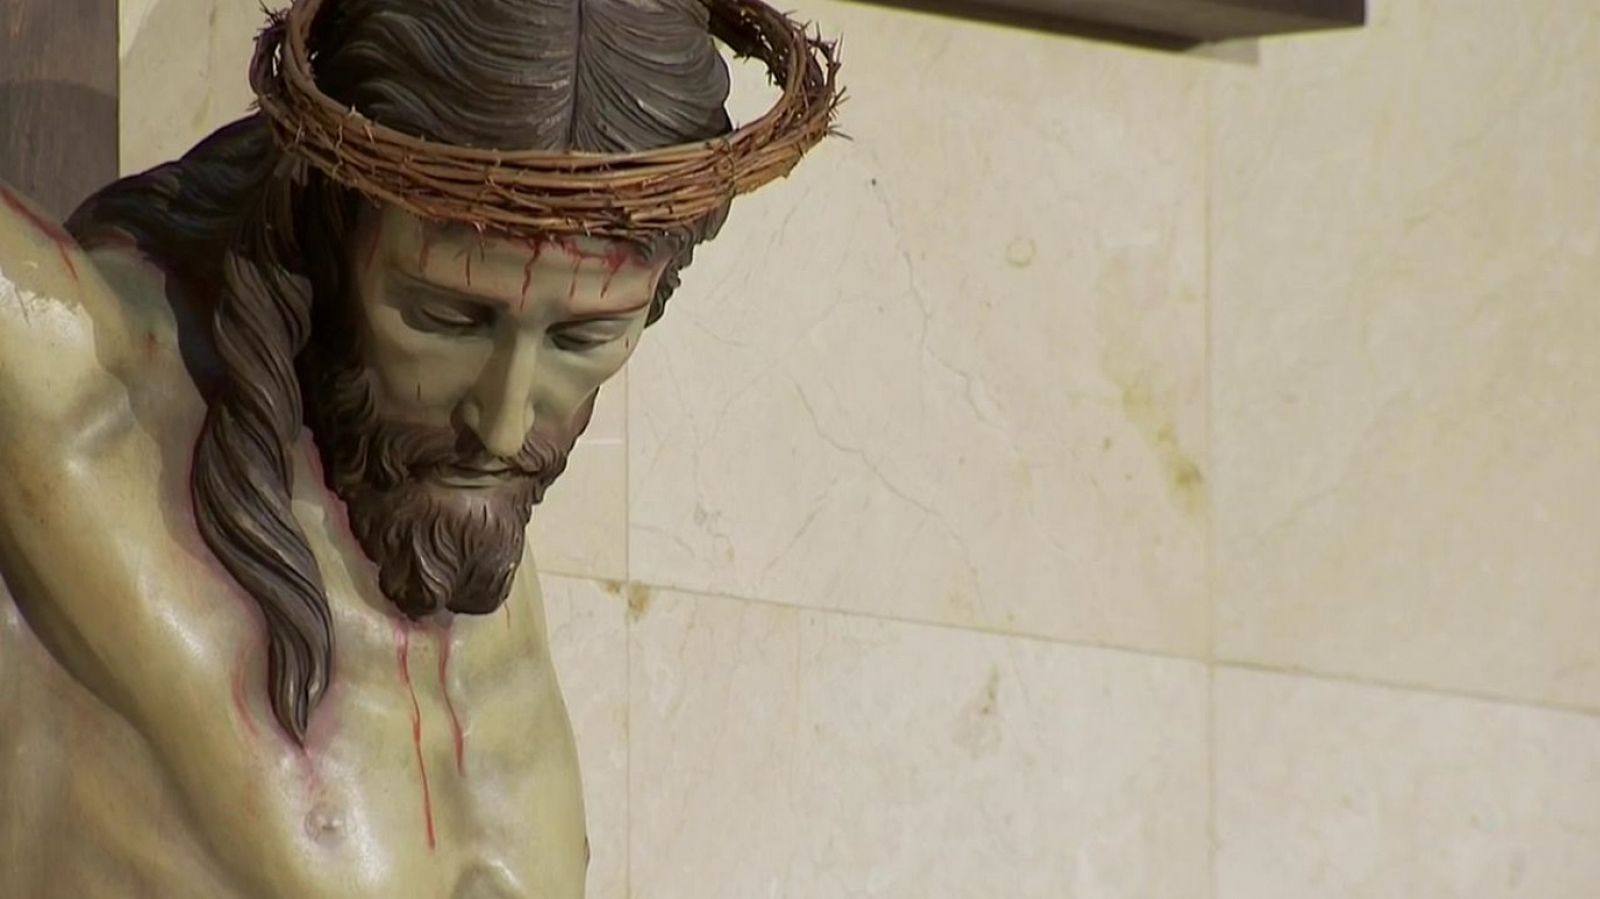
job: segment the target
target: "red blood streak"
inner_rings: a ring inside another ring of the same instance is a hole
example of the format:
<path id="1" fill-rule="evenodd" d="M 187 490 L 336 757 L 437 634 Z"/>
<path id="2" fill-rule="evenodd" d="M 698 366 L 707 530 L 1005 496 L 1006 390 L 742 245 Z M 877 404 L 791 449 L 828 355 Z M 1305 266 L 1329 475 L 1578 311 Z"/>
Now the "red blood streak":
<path id="1" fill-rule="evenodd" d="M 523 277 L 521 288 L 519 304 L 519 312 L 524 309 L 528 298 L 528 294 L 531 284 L 533 273 L 533 268 L 537 259 L 537 255 L 528 259 L 524 266 Z"/>
<path id="2" fill-rule="evenodd" d="M 573 266 L 566 301 L 568 308 L 572 307 L 576 296 L 579 272 L 585 259 L 590 257 L 568 239 L 563 239 L 561 244 L 568 256 L 573 262 Z"/>
<path id="3" fill-rule="evenodd" d="M 420 709 L 409 670 L 409 656 L 410 630 L 404 622 L 398 624 L 400 637 L 397 652 L 400 673 L 410 698 L 413 739 L 420 778 L 429 851 L 436 848 L 436 835 L 431 800 L 431 795 L 422 747 L 422 727 Z"/>
<path id="4" fill-rule="evenodd" d="M 533 270 L 543 251 L 544 241 L 539 238 L 531 238 L 526 241 L 526 245 L 530 252 L 529 256 L 524 265 L 523 278 L 519 303 L 519 312 L 524 310 L 528 299 L 528 295 L 533 277 Z"/>
<path id="5" fill-rule="evenodd" d="M 633 247 L 621 242 L 612 242 L 603 253 L 591 252 L 579 246 L 570 238 L 563 238 L 558 242 L 566 254 L 574 262 L 574 285 L 568 299 L 570 304 L 576 289 L 576 278 L 579 270 L 584 262 L 596 262 L 601 264 L 608 270 L 601 289 L 602 298 L 607 294 L 614 278 L 633 258 Z"/>
<path id="6" fill-rule="evenodd" d="M 580 262 L 589 255 L 588 253 L 581 248 L 569 238 L 563 237 L 558 240 L 558 244 L 569 258 Z"/>
<path id="7" fill-rule="evenodd" d="M 458 774 L 464 775 L 464 759 L 465 737 L 453 704 L 450 692 L 448 677 L 448 669 L 451 647 L 450 633 L 441 634 L 439 656 L 439 681 L 450 720 L 452 730 L 456 763 Z"/>
<path id="8" fill-rule="evenodd" d="M 627 254 L 619 247 L 607 254 L 605 262 L 607 269 L 607 274 L 602 284 L 601 293 L 603 299 L 608 293 L 613 280 L 620 270 L 628 261 Z"/>
<path id="9" fill-rule="evenodd" d="M 615 242 L 608 246 L 607 250 L 602 253 L 591 252 L 581 247 L 571 238 L 561 238 L 559 243 L 567 255 L 576 262 L 591 261 L 612 264 L 612 260 L 619 259 L 625 261 L 630 253 L 631 248 L 625 243 Z M 620 268 L 621 261 L 615 264 Z"/>
<path id="10" fill-rule="evenodd" d="M 74 244 L 74 240 L 61 226 L 42 217 L 29 208 L 23 201 L 8 188 L 0 184 L 0 200 L 54 243 L 63 262 L 74 280 L 78 281 L 78 273 L 69 253 L 69 247 Z"/>

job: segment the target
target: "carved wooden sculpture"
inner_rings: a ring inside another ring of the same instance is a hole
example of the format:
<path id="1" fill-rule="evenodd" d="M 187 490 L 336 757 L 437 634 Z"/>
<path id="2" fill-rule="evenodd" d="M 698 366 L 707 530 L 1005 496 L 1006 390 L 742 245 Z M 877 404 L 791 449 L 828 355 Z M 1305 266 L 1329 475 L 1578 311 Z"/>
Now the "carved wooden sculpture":
<path id="1" fill-rule="evenodd" d="M 696 244 L 714 235 L 733 196 L 782 175 L 829 131 L 837 99 L 832 48 L 756 0 L 301 0 L 263 32 L 251 73 L 263 111 L 218 131 L 179 161 L 106 187 L 59 227 L 11 191 L 0 192 L 0 846 L 0 897 L 581 897 L 588 851 L 571 730 L 548 657 L 542 606 L 523 536 L 530 515 L 586 425 L 599 386 L 620 368 L 674 290 Z M 733 132 L 723 107 L 729 79 L 711 34 L 766 61 L 785 94 L 769 116 Z"/>

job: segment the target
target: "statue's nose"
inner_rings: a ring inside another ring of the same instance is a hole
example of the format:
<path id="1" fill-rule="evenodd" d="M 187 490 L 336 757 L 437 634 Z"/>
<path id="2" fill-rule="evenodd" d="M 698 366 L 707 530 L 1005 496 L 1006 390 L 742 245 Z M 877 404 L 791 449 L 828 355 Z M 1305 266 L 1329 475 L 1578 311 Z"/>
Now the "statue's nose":
<path id="1" fill-rule="evenodd" d="M 501 347 L 475 386 L 463 409 L 463 420 L 489 452 L 500 457 L 512 457 L 520 451 L 535 423 L 533 396 L 540 340 L 532 335 L 519 335 L 506 345 Z"/>

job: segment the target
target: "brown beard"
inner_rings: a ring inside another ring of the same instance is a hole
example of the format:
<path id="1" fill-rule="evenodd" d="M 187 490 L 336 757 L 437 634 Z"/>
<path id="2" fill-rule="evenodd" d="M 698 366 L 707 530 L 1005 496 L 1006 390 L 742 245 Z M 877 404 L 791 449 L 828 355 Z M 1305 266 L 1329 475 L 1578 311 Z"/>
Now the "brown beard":
<path id="1" fill-rule="evenodd" d="M 444 608 L 457 613 L 487 614 L 503 605 L 522 556 L 526 531 L 533 509 L 566 466 L 568 453 L 589 423 L 594 397 L 590 397 L 560 433 L 531 432 L 521 451 L 511 458 L 495 458 L 469 431 L 384 421 L 378 414 L 370 374 L 347 352 L 323 365 L 312 362 L 304 403 L 324 466 L 327 486 L 346 504 L 352 531 L 368 557 L 378 566 L 380 591 L 405 615 L 416 619 Z M 501 483 L 478 489 L 448 486 L 437 479 L 457 468 L 478 469 L 509 468 Z"/>

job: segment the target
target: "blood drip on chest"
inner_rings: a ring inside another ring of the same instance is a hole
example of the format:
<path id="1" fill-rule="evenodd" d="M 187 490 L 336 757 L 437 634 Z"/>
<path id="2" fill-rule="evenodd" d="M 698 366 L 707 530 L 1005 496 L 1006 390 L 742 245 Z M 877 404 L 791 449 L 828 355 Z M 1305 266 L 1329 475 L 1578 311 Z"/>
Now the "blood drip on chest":
<path id="1" fill-rule="evenodd" d="M 454 706 L 450 690 L 448 673 L 451 648 L 450 633 L 443 633 L 440 640 L 438 671 L 440 685 L 452 729 L 454 752 L 458 774 L 465 775 L 464 764 L 465 736 Z"/>
<path id="2" fill-rule="evenodd" d="M 411 711 L 412 735 L 419 774 L 428 848 L 432 852 L 436 847 L 436 833 L 429 784 L 422 743 L 423 730 L 420 709 L 409 669 L 410 627 L 403 621 L 398 624 L 398 639 L 397 656 L 400 674 L 410 699 Z"/>

